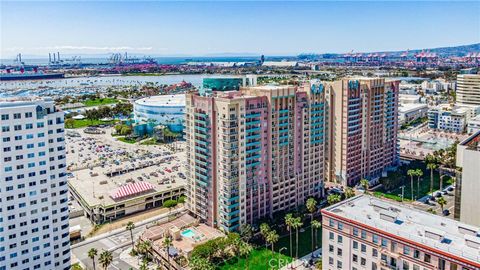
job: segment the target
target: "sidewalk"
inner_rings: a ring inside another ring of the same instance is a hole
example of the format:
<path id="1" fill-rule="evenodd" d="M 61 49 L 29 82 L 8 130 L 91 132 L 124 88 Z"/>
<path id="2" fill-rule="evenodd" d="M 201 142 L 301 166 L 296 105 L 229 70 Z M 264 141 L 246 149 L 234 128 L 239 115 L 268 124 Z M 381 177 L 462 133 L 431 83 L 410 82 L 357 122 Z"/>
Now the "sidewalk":
<path id="1" fill-rule="evenodd" d="M 319 249 L 318 249 L 313 252 L 308 254 L 281 268 L 281 270 L 297 269 L 298 270 L 310 269 L 314 269 L 312 265 L 312 268 L 305 267 L 304 265 L 307 265 L 309 260 L 311 259 L 313 253 L 314 256 L 321 256 L 322 252 L 322 248 L 321 248 Z"/>
<path id="2" fill-rule="evenodd" d="M 89 238 L 84 241 L 71 245 L 71 249 L 74 249 L 91 243 L 111 236 L 116 234 L 121 233 L 126 231 L 126 228 L 118 228 L 106 233 L 96 236 Z M 139 222 L 135 223 L 135 227 L 137 228 L 162 219 L 168 217 L 169 215 L 173 215 L 181 212 L 185 210 L 183 206 L 181 207 L 171 211 L 171 213 L 167 213 L 147 219 Z"/>

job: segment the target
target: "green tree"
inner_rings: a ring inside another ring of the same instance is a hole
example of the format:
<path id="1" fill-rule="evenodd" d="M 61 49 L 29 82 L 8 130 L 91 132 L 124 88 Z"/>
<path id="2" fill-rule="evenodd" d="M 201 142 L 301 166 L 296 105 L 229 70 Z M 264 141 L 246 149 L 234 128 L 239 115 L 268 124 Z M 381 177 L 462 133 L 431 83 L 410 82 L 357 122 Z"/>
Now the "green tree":
<path id="1" fill-rule="evenodd" d="M 111 252 L 107 250 L 105 250 L 100 254 L 99 259 L 99 261 L 104 269 L 106 270 L 110 264 L 111 264 L 113 260 L 113 256 Z"/>
<path id="2" fill-rule="evenodd" d="M 407 171 L 407 175 L 410 176 L 411 180 L 411 200 L 414 200 L 414 190 L 413 181 L 414 183 L 413 177 L 416 176 L 416 171 L 412 169 L 411 169 Z"/>
<path id="3" fill-rule="evenodd" d="M 316 204 L 317 206 L 317 201 L 313 198 L 308 198 L 306 202 L 306 207 L 307 209 L 310 213 L 310 218 L 311 218 L 310 222 L 312 223 L 314 214 L 315 213 L 317 209 Z M 314 230 L 312 225 L 311 228 L 311 249 L 313 253 L 314 247 Z M 313 257 L 313 254 L 312 255 Z"/>
<path id="4" fill-rule="evenodd" d="M 248 243 L 249 242 L 250 242 L 253 236 L 253 229 L 251 225 L 249 224 L 242 224 L 239 229 L 239 233 L 242 240 Z"/>
<path id="5" fill-rule="evenodd" d="M 266 236 L 266 242 L 271 245 L 272 254 L 274 251 L 274 246 L 277 241 L 278 243 L 279 237 L 279 236 L 275 230 L 270 230 Z"/>
<path id="6" fill-rule="evenodd" d="M 270 231 L 271 230 L 269 225 L 266 223 L 262 223 L 260 226 L 260 233 L 265 241 L 267 243 L 267 236 Z M 266 245 L 267 248 L 267 244 Z"/>
<path id="7" fill-rule="evenodd" d="M 296 235 L 296 257 L 294 258 L 298 259 L 298 236 L 299 230 L 303 225 L 301 218 L 302 217 L 296 217 L 295 219 L 294 217 L 292 224 L 292 228 L 295 229 Z"/>
<path id="8" fill-rule="evenodd" d="M 441 198 L 438 198 L 437 202 L 440 206 L 443 213 L 444 207 L 447 203 L 447 202 L 443 197 L 439 197 Z"/>
<path id="9" fill-rule="evenodd" d="M 74 127 L 74 123 L 75 123 L 74 119 L 68 118 L 70 119 L 66 119 L 64 123 L 66 128 L 72 128 Z"/>
<path id="10" fill-rule="evenodd" d="M 427 169 L 431 170 L 430 171 L 430 194 L 433 194 L 434 171 L 437 167 L 438 166 L 434 163 L 428 163 L 427 165 Z"/>
<path id="11" fill-rule="evenodd" d="M 96 248 L 90 248 L 88 252 L 88 256 L 92 261 L 93 266 L 93 270 L 95 270 L 96 269 L 95 258 L 96 257 L 98 252 Z"/>
<path id="12" fill-rule="evenodd" d="M 364 190 L 365 194 L 368 194 L 369 182 L 367 179 L 361 179 L 360 182 L 360 184 Z"/>
<path id="13" fill-rule="evenodd" d="M 420 194 L 419 195 L 420 191 L 420 180 L 423 175 L 423 171 L 421 169 L 417 169 L 416 168 L 415 173 L 417 177 L 417 199 L 419 198 Z"/>
<path id="14" fill-rule="evenodd" d="M 322 260 L 321 258 L 315 262 L 315 269 L 320 270 L 322 270 Z"/>
<path id="15" fill-rule="evenodd" d="M 177 203 L 177 201 L 170 199 L 163 202 L 163 207 L 167 208 L 169 209 L 169 213 L 170 212 L 172 208 L 176 207 Z"/>
<path id="16" fill-rule="evenodd" d="M 351 187 L 347 187 L 345 190 L 345 198 L 347 199 L 355 196 L 355 192 Z"/>
<path id="17" fill-rule="evenodd" d="M 341 196 L 337 194 L 331 194 L 327 196 L 327 201 L 329 205 L 332 205 L 337 203 L 341 201 Z"/>
<path id="18" fill-rule="evenodd" d="M 144 258 L 142 261 L 142 264 L 140 266 L 140 270 L 148 270 L 148 260 Z"/>
<path id="19" fill-rule="evenodd" d="M 292 240 L 292 234 L 293 228 L 292 230 L 293 223 L 293 219 L 294 219 L 292 214 L 290 213 L 289 213 L 285 215 L 285 223 L 289 232 L 289 237 L 290 253 L 290 257 L 294 256 L 293 255 Z"/>
<path id="20" fill-rule="evenodd" d="M 130 231 L 131 240 L 132 250 L 134 249 L 134 244 L 133 233 L 133 229 L 135 229 L 135 224 L 131 221 L 129 221 L 126 226 L 126 229 Z"/>
<path id="21" fill-rule="evenodd" d="M 318 233 L 318 229 L 320 229 L 322 225 L 320 221 L 316 220 L 313 220 L 311 224 L 311 225 L 315 230 L 315 238 L 314 236 L 315 244 L 315 249 L 319 248 L 318 247 L 317 243 Z"/>
<path id="22" fill-rule="evenodd" d="M 215 268 L 214 266 L 209 260 L 205 258 L 192 256 L 189 262 L 189 267 L 190 265 L 191 270 L 214 270 Z"/>
<path id="23" fill-rule="evenodd" d="M 172 244 L 172 239 L 170 235 L 167 235 L 164 239 L 162 243 L 162 244 L 165 249 L 166 254 L 168 263 L 168 269 L 172 268 L 171 267 L 170 260 L 170 255 L 169 251 L 170 247 Z"/>

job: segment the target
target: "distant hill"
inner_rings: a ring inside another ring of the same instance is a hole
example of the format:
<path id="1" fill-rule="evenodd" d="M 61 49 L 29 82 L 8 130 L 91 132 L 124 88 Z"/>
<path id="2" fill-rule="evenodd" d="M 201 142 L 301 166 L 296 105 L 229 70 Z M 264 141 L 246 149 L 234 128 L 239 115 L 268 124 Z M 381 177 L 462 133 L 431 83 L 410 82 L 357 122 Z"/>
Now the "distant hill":
<path id="1" fill-rule="evenodd" d="M 448 47 L 432 48 L 419 49 L 409 50 L 410 53 L 417 53 L 422 51 L 427 51 L 431 52 L 436 53 L 440 56 L 444 57 L 451 56 L 464 56 L 469 53 L 473 52 L 480 53 L 480 42 L 475 44 L 465 45 Z M 316 58 L 320 56 L 323 58 L 329 58 L 337 56 L 343 54 L 328 53 L 324 54 L 305 53 L 298 55 L 298 59 L 311 59 L 312 57 Z M 387 53 L 391 55 L 400 55 L 406 51 L 372 51 L 370 52 L 361 52 L 364 53 Z"/>

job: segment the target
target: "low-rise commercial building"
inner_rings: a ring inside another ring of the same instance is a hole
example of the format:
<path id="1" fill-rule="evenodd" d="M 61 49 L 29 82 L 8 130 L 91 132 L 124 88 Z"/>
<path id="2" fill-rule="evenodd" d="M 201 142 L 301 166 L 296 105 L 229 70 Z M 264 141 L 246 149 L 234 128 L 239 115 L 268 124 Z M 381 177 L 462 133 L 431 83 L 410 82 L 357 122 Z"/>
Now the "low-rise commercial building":
<path id="1" fill-rule="evenodd" d="M 429 109 L 428 114 L 428 124 L 429 128 L 435 129 L 448 132 L 460 133 L 464 133 L 466 131 L 467 123 L 469 120 L 479 114 L 480 110 L 480 107 L 476 106 L 452 106 L 445 104 Z"/>
<path id="2" fill-rule="evenodd" d="M 113 167 L 104 168 L 96 167 L 93 170 L 89 169 L 85 169 L 73 172 L 73 176 L 68 181 L 70 192 L 75 199 L 85 211 L 85 216 L 90 219 L 93 223 L 99 224 L 117 219 L 125 216 L 157 207 L 161 207 L 164 201 L 172 199 L 175 200 L 185 194 L 185 180 L 179 176 L 185 173 L 183 167 L 167 166 L 169 158 L 159 158 L 149 161 L 139 161 Z"/>
<path id="3" fill-rule="evenodd" d="M 399 120 L 398 119 L 399 125 L 400 125 L 422 118 L 427 117 L 428 109 L 428 108 L 427 104 L 421 103 L 406 103 L 404 104 L 400 104 L 399 109 L 398 107 L 399 117 L 398 116 Z"/>
<path id="4" fill-rule="evenodd" d="M 401 204 L 383 200 L 364 195 L 359 195 L 322 210 L 323 236 L 322 242 L 323 250 L 323 270 L 344 269 L 354 270 L 365 269 L 397 269 L 412 270 L 429 269 L 452 270 L 471 270 L 480 268 L 480 228 L 442 217 Z"/>

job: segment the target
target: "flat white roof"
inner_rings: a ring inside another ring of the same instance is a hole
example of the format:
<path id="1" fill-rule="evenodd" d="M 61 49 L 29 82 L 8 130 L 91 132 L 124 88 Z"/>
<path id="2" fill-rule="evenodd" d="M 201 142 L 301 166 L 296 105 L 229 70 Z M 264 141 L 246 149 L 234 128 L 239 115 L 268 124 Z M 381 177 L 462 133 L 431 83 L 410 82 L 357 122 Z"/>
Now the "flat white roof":
<path id="1" fill-rule="evenodd" d="M 419 103 L 407 103 L 405 104 L 400 104 L 399 108 L 398 106 L 398 110 L 400 113 L 404 113 L 413 111 L 421 109 L 426 109 L 428 108 L 427 104 Z"/>
<path id="2" fill-rule="evenodd" d="M 140 99 L 135 101 L 135 104 L 148 106 L 169 107 L 185 107 L 185 94 L 180 94 L 176 95 L 167 95 L 153 96 Z"/>
<path id="3" fill-rule="evenodd" d="M 452 254 L 472 262 L 480 263 L 480 250 L 467 245 L 466 241 L 474 239 L 480 241 L 480 228 L 464 224 L 460 222 L 416 209 L 409 205 L 388 201 L 365 195 L 360 195 L 323 209 L 328 214 L 335 215 L 373 227 L 383 232 L 396 235 L 401 238 L 419 243 L 434 249 Z M 381 217 L 384 211 L 389 211 L 397 216 L 396 221 L 388 221 Z M 477 233 L 467 233 L 458 227 L 465 227 L 467 226 Z M 438 239 L 434 239 L 428 236 L 433 232 L 443 237 Z M 383 210 L 387 204 L 390 210 Z"/>

